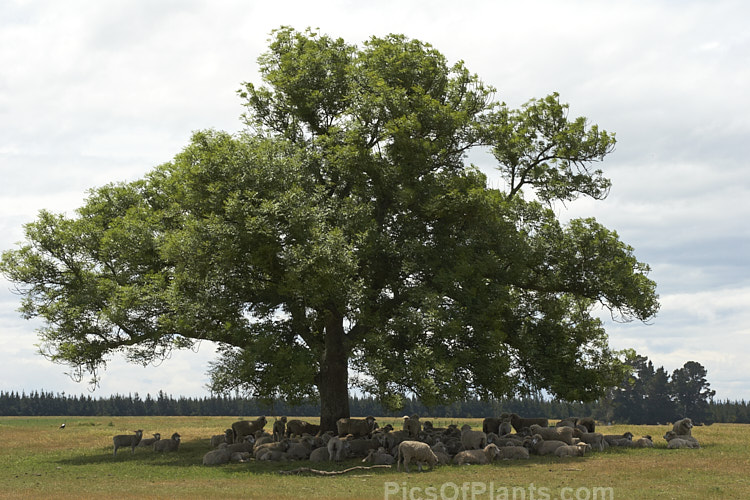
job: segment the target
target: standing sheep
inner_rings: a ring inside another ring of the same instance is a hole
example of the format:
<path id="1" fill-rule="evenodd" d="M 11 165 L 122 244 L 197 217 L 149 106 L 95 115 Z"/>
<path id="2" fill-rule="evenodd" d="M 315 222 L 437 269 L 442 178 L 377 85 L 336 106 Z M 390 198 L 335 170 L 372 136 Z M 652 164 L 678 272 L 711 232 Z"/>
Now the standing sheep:
<path id="1" fill-rule="evenodd" d="M 513 413 L 509 414 L 502 414 L 500 418 L 508 418 L 512 426 L 518 433 L 522 432 L 524 428 L 528 428 L 532 425 L 538 425 L 542 427 L 548 427 L 549 423 L 548 419 L 544 418 L 521 418 L 518 414 Z"/>
<path id="2" fill-rule="evenodd" d="M 407 433 L 410 438 L 417 438 L 422 429 L 422 426 L 417 413 L 413 415 L 404 417 L 403 430 Z"/>
<path id="3" fill-rule="evenodd" d="M 273 441 L 279 441 L 285 437 L 287 417 L 283 416 L 279 419 L 275 420 L 272 428 L 273 432 Z"/>
<path id="4" fill-rule="evenodd" d="M 153 445 L 154 451 L 159 452 L 170 452 L 177 451 L 180 443 L 180 436 L 176 431 L 169 440 L 162 440 L 156 441 Z"/>
<path id="5" fill-rule="evenodd" d="M 266 417 L 262 416 L 251 422 L 249 421 L 241 420 L 233 423 L 231 427 L 233 431 L 233 442 L 242 442 L 247 435 L 254 435 L 256 431 L 263 429 L 267 422 Z"/>
<path id="6" fill-rule="evenodd" d="M 141 440 L 143 431 L 139 429 L 140 430 L 134 431 L 135 435 L 117 435 L 113 437 L 114 451 L 113 455 L 116 456 L 117 450 L 121 447 L 125 447 L 129 446 L 134 455 L 135 448 Z"/>
<path id="7" fill-rule="evenodd" d="M 343 440 L 341 440 L 338 436 L 334 436 L 328 441 L 327 446 L 329 458 L 330 461 L 340 461 L 345 459 L 347 454 L 347 443 Z"/>
<path id="8" fill-rule="evenodd" d="M 344 436 L 348 434 L 351 434 L 356 437 L 369 437 L 375 428 L 375 417 L 371 416 L 368 416 L 364 419 L 342 418 L 336 422 L 338 436 Z"/>
<path id="9" fill-rule="evenodd" d="M 151 435 L 153 436 L 153 438 L 141 439 L 137 447 L 141 447 L 152 446 L 154 442 L 155 442 L 161 439 L 160 433 L 155 433 Z"/>
<path id="10" fill-rule="evenodd" d="M 286 436 L 289 437 L 301 436 L 304 434 L 317 435 L 320 431 L 320 426 L 302 420 L 294 419 L 288 421 L 286 425 Z"/>
<path id="11" fill-rule="evenodd" d="M 400 471 L 402 462 L 406 472 L 409 472 L 409 464 L 413 461 L 418 463 L 419 471 L 421 471 L 423 462 L 429 465 L 430 471 L 438 462 L 438 458 L 427 444 L 417 441 L 403 441 L 398 445 L 397 460 L 397 471 Z"/>

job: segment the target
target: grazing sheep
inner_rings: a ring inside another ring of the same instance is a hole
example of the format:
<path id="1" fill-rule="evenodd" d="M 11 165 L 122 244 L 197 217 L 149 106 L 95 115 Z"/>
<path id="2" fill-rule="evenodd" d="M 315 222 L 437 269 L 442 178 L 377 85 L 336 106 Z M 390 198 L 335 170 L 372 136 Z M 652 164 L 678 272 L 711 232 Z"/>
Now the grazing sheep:
<path id="1" fill-rule="evenodd" d="M 423 462 L 429 465 L 430 471 L 438 462 L 438 458 L 426 443 L 415 441 L 403 441 L 398 445 L 397 460 L 397 471 L 400 471 L 402 462 L 406 472 L 409 472 L 409 464 L 413 461 L 418 464 L 419 471 L 421 471 Z"/>
<path id="2" fill-rule="evenodd" d="M 568 446 L 565 442 L 557 440 L 544 440 L 541 435 L 535 434 L 529 438 L 525 445 L 530 448 L 530 450 L 541 456 L 546 455 L 554 454 L 556 449 L 562 446 Z"/>
<path id="3" fill-rule="evenodd" d="M 253 421 L 249 421 L 241 420 L 233 423 L 231 427 L 233 431 L 233 442 L 240 442 L 244 440 L 245 436 L 254 435 L 256 431 L 261 430 L 266 425 L 267 421 L 265 416 L 262 416 Z"/>
<path id="4" fill-rule="evenodd" d="M 154 442 L 155 442 L 161 439 L 160 433 L 156 433 L 152 434 L 153 438 L 141 439 L 137 447 L 141 447 L 152 446 Z"/>
<path id="5" fill-rule="evenodd" d="M 320 425 L 316 425 L 302 420 L 295 419 L 293 420 L 289 420 L 286 425 L 286 436 L 289 437 L 301 436 L 304 434 L 317 435 L 320 431 Z"/>
<path id="6" fill-rule="evenodd" d="M 672 431 L 668 431 L 663 437 L 668 443 L 668 449 L 689 448 L 701 448 L 696 438 L 691 436 L 683 435 L 679 435 Z"/>
<path id="7" fill-rule="evenodd" d="M 342 418 L 336 422 L 338 436 L 344 436 L 350 434 L 356 437 L 369 437 L 375 428 L 375 417 L 372 416 L 368 416 L 364 419 Z"/>
<path id="8" fill-rule="evenodd" d="M 230 427 L 230 429 L 226 429 L 224 434 L 216 435 L 211 437 L 210 443 L 212 447 L 217 447 L 221 444 L 225 443 L 228 444 L 232 444 L 233 440 L 233 431 Z"/>
<path id="9" fill-rule="evenodd" d="M 154 442 L 153 447 L 154 452 L 174 452 L 178 450 L 180 442 L 180 435 L 176 432 L 167 440 L 161 440 Z"/>
<path id="10" fill-rule="evenodd" d="M 518 433 L 522 432 L 524 428 L 530 427 L 532 425 L 538 425 L 542 427 L 548 427 L 549 423 L 548 419 L 544 418 L 521 418 L 518 414 L 513 413 L 509 414 L 502 414 L 500 418 L 508 418 L 512 426 Z"/>
<path id="11" fill-rule="evenodd" d="M 632 441 L 633 435 L 629 430 L 621 435 L 604 435 L 604 439 L 608 444 L 610 446 L 629 446 L 628 442 Z"/>
<path id="12" fill-rule="evenodd" d="M 321 447 L 313 449 L 311 453 L 309 459 L 312 462 L 326 462 L 330 460 L 330 456 L 327 447 Z"/>
<path id="13" fill-rule="evenodd" d="M 409 438 L 417 438 L 422 429 L 422 426 L 417 413 L 413 415 L 404 417 L 403 430 L 407 433 Z"/>
<path id="14" fill-rule="evenodd" d="M 135 447 L 138 445 L 141 440 L 143 431 L 139 429 L 140 430 L 134 431 L 135 435 L 117 435 L 113 437 L 114 451 L 113 455 L 116 456 L 118 448 L 123 447 L 131 447 L 131 452 L 134 454 Z"/>
<path id="15" fill-rule="evenodd" d="M 556 448 L 554 454 L 558 457 L 581 457 L 585 456 L 585 453 L 590 447 L 587 443 L 582 443 L 578 445 L 567 445 Z"/>
<path id="16" fill-rule="evenodd" d="M 203 457 L 203 465 L 209 466 L 218 465 L 224 464 L 229 462 L 231 458 L 232 454 L 225 448 L 219 448 L 210 451 L 206 453 Z"/>
<path id="17" fill-rule="evenodd" d="M 691 436 L 691 430 L 693 426 L 693 421 L 689 418 L 684 418 L 677 421 L 673 425 L 673 431 L 676 435 L 681 436 Z"/>
<path id="18" fill-rule="evenodd" d="M 494 460 L 500 455 L 500 451 L 498 447 L 492 443 L 481 449 L 472 449 L 459 452 L 453 459 L 453 463 L 457 465 L 473 464 L 484 465 L 491 463 Z"/>
<path id="19" fill-rule="evenodd" d="M 333 436 L 328 442 L 327 447 L 330 461 L 340 461 L 345 459 L 347 454 L 347 443 L 343 440 L 342 440 L 337 436 Z"/>
<path id="20" fill-rule="evenodd" d="M 461 443 L 465 450 L 480 449 L 484 449 L 487 445 L 487 437 L 485 433 L 481 431 L 472 431 L 470 425 L 467 424 L 461 427 Z"/>
<path id="21" fill-rule="evenodd" d="M 395 463 L 395 458 L 391 455 L 382 447 L 381 447 L 376 450 L 370 450 L 369 454 L 361 461 L 364 463 L 369 463 L 373 465 L 391 465 Z"/>
<path id="22" fill-rule="evenodd" d="M 570 427 L 544 427 L 534 424 L 529 427 L 532 434 L 533 435 L 537 434 L 542 436 L 543 440 L 556 440 L 561 441 L 568 445 L 573 445 L 573 439 L 574 429 Z"/>
<path id="23" fill-rule="evenodd" d="M 279 419 L 275 420 L 272 428 L 273 432 L 273 441 L 279 441 L 286 436 L 285 434 L 287 418 L 286 416 L 283 416 Z"/>
<path id="24" fill-rule="evenodd" d="M 529 453 L 528 449 L 522 446 L 507 446 L 499 448 L 500 452 L 499 458 L 510 460 L 529 459 Z"/>

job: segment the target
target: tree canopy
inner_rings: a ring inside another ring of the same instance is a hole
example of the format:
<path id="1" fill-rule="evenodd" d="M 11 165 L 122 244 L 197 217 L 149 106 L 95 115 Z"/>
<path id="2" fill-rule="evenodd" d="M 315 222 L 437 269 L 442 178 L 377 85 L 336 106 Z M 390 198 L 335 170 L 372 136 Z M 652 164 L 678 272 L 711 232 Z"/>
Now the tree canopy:
<path id="1" fill-rule="evenodd" d="M 646 321 L 659 310 L 650 270 L 614 232 L 590 218 L 560 224 L 552 204 L 582 196 L 606 198 L 611 182 L 591 166 L 614 150 L 615 137 L 582 118 L 568 119 L 568 108 L 556 94 L 532 100 L 516 111 L 495 100 L 495 91 L 459 63 L 451 64 L 431 45 L 399 35 L 371 38 L 360 47 L 326 35 L 284 27 L 273 32 L 268 51 L 258 59 L 263 84 L 244 83 L 239 93 L 245 107 L 243 132 L 198 131 L 184 150 L 137 181 L 96 187 L 73 217 L 41 211 L 37 220 L 26 225 L 26 243 L 3 253 L 1 269 L 21 292 L 23 316 L 43 318 L 39 350 L 53 361 L 71 366 L 77 376 L 95 375 L 113 352 L 123 352 L 131 362 L 146 363 L 204 340 L 219 343 L 220 355 L 211 368 L 211 389 L 298 400 L 306 396 L 320 397 L 323 427 L 348 414 L 348 389 L 356 386 L 395 408 L 411 393 L 427 404 L 472 397 L 528 394 L 542 389 L 567 400 L 591 400 L 622 379 L 622 369 L 594 310 L 601 305 L 626 319 Z M 486 176 L 466 161 L 468 151 L 483 147 L 495 157 L 506 188 L 489 188 Z"/>

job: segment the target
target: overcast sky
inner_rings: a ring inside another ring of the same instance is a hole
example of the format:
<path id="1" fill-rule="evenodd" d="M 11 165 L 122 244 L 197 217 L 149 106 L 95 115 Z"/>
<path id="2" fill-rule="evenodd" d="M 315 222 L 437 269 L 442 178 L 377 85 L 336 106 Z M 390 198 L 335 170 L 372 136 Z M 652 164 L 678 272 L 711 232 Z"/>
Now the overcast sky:
<path id="1" fill-rule="evenodd" d="M 531 98 L 559 91 L 561 100 L 569 103 L 571 116 L 583 116 L 618 136 L 617 149 L 601 166 L 614 183 L 606 201 L 579 201 L 558 210 L 561 217 L 594 216 L 634 248 L 638 259 L 651 264 L 663 307 L 649 325 L 607 323 L 613 348 L 633 348 L 670 372 L 692 359 L 704 365 L 719 399 L 750 399 L 750 243 L 750 172 L 747 167 L 747 147 L 750 137 L 750 4 L 740 1 L 471 1 L 338 1 L 260 2 L 212 0 L 128 1 L 26 1 L 2 0 L 0 10 L 0 249 L 11 249 L 23 238 L 22 225 L 34 219 L 40 208 L 70 214 L 83 203 L 87 190 L 110 182 L 135 180 L 185 147 L 193 130 L 212 128 L 235 132 L 240 130 L 241 101 L 235 94 L 242 81 L 258 82 L 256 59 L 265 50 L 270 31 L 280 26 L 312 27 L 357 45 L 372 36 L 400 33 L 432 44 L 452 62 L 462 59 L 470 70 L 498 89 L 498 98 L 516 108 Z M 88 385 L 71 382 L 64 370 L 35 353 L 37 322 L 23 320 L 18 313 L 19 297 L 11 293 L 11 284 L 0 277 L 0 390 L 87 393 Z M 207 395 L 205 374 L 214 349 L 206 343 L 196 352 L 180 352 L 157 367 L 140 367 L 113 356 L 94 397 L 117 393 Z M 491 174 L 491 163 L 479 165 Z"/>

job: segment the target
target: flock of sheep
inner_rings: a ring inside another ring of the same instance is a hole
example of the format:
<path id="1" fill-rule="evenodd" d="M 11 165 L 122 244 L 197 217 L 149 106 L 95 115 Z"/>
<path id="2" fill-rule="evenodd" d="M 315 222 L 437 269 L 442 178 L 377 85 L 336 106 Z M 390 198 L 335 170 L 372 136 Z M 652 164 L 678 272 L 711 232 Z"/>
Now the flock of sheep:
<path id="1" fill-rule="evenodd" d="M 268 421 L 264 415 L 252 421 L 242 420 L 235 422 L 224 433 L 210 437 L 212 449 L 203 456 L 203 465 L 218 465 L 230 462 L 303 460 L 314 462 L 337 461 L 356 458 L 373 465 L 396 465 L 398 471 L 403 467 L 408 473 L 410 464 L 432 467 L 438 464 L 487 464 L 497 460 L 529 459 L 530 454 L 563 457 L 583 456 L 590 451 L 601 451 L 612 446 L 645 448 L 654 446 L 651 435 L 635 439 L 630 431 L 619 435 L 607 435 L 597 432 L 592 418 L 567 418 L 550 427 L 546 418 L 523 418 L 514 413 L 484 419 L 482 431 L 474 430 L 467 424 L 459 429 L 455 424 L 439 429 L 429 421 L 421 421 L 418 415 L 405 416 L 402 429 L 396 430 L 389 424 L 380 428 L 371 415 L 364 419 L 344 418 L 337 421 L 337 432 L 320 433 L 320 426 L 301 420 L 287 420 L 286 416 L 275 420 L 270 433 L 265 430 Z M 176 433 L 168 440 L 161 440 L 158 433 L 151 439 L 142 439 L 142 430 L 137 430 L 134 435 L 114 436 L 114 453 L 122 447 L 152 446 L 155 451 L 174 451 L 178 449 L 180 436 Z M 676 422 L 664 436 L 669 448 L 699 448 L 699 442 L 691 435 L 692 419 L 685 418 Z"/>

